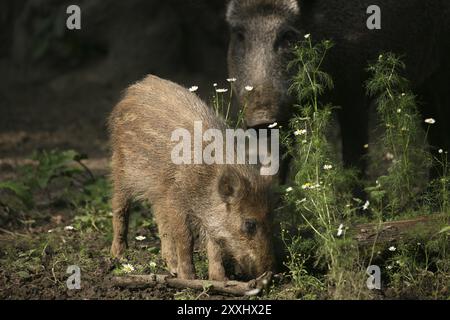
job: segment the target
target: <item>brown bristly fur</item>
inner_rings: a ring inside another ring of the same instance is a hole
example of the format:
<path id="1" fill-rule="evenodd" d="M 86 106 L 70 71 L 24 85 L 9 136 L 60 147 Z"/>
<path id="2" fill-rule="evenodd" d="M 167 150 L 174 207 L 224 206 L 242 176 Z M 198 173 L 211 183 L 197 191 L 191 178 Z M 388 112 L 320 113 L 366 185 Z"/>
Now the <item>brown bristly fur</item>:
<path id="1" fill-rule="evenodd" d="M 112 153 L 112 178 L 114 190 L 112 200 L 114 239 L 110 252 L 116 257 L 122 256 L 127 246 L 128 216 L 128 203 L 133 200 L 147 201 L 151 204 L 161 240 L 161 251 L 170 271 L 179 277 L 188 279 L 196 277 L 192 259 L 193 241 L 191 220 L 198 221 L 206 237 L 210 279 L 222 280 L 226 277 L 222 260 L 230 255 L 247 275 L 256 276 L 273 267 L 273 257 L 271 239 L 271 225 L 268 182 L 260 176 L 256 167 L 252 165 L 212 164 L 175 165 L 171 158 L 171 152 L 176 143 L 171 141 L 172 132 L 178 128 L 184 128 L 193 135 L 194 121 L 202 121 L 204 131 L 209 128 L 225 130 L 224 122 L 213 113 L 195 94 L 176 84 L 151 75 L 129 87 L 121 101 L 117 104 L 109 118 Z M 256 232 L 250 232 L 244 227 L 256 223 Z"/>

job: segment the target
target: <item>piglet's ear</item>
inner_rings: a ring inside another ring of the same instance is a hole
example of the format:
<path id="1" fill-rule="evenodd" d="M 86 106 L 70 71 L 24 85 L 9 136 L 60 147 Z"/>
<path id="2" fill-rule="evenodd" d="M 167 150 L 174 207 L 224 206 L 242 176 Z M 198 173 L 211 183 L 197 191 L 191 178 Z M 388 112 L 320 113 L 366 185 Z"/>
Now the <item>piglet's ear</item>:
<path id="1" fill-rule="evenodd" d="M 218 181 L 218 192 L 222 199 L 226 203 L 231 203 L 238 200 L 242 195 L 245 184 L 245 179 L 235 170 L 231 168 L 225 168 L 222 172 L 220 177 Z"/>

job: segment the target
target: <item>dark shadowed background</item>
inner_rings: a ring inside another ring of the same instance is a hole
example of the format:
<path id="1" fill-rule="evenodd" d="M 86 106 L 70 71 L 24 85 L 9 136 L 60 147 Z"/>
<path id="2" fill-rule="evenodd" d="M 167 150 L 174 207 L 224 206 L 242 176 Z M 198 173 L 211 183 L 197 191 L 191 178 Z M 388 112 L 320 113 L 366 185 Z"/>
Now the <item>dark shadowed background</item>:
<path id="1" fill-rule="evenodd" d="M 213 92 L 212 82 L 224 83 L 226 76 L 226 56 L 228 32 L 224 19 L 225 0 L 210 1 L 198 0 L 129 0 L 125 1 L 101 0 L 72 1 L 58 0 L 1 0 L 0 5 L 0 163 L 3 171 L 36 149 L 45 148 L 74 149 L 87 154 L 92 158 L 103 158 L 108 155 L 106 117 L 126 87 L 150 73 L 169 79 L 187 86 L 196 85 L 200 87 L 199 94 L 204 100 L 208 100 Z M 70 31 L 66 27 L 66 8 L 72 4 L 79 5 L 82 13 L 81 18 L 82 29 Z"/>

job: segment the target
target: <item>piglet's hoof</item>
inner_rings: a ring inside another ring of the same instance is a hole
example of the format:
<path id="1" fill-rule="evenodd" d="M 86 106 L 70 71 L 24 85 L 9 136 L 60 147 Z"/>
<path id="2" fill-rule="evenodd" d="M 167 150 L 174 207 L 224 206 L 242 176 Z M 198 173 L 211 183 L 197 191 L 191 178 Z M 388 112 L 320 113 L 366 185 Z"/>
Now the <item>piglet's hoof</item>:
<path id="1" fill-rule="evenodd" d="M 260 276 L 259 277 L 248 282 L 248 288 L 254 288 L 250 290 L 245 293 L 245 295 L 250 296 L 258 295 L 259 294 L 266 288 L 267 288 L 270 283 L 272 279 L 273 273 L 270 271 L 264 273 Z"/>

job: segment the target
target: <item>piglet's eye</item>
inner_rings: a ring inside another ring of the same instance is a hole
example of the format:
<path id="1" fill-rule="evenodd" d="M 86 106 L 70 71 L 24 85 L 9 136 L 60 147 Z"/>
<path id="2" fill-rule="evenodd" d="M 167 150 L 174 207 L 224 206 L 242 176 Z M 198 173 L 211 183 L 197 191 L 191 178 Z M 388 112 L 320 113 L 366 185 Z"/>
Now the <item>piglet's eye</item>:
<path id="1" fill-rule="evenodd" d="M 255 234 L 257 229 L 257 223 L 255 219 L 246 219 L 243 223 L 242 227 L 242 231 L 248 235 L 250 235 L 250 236 Z"/>

